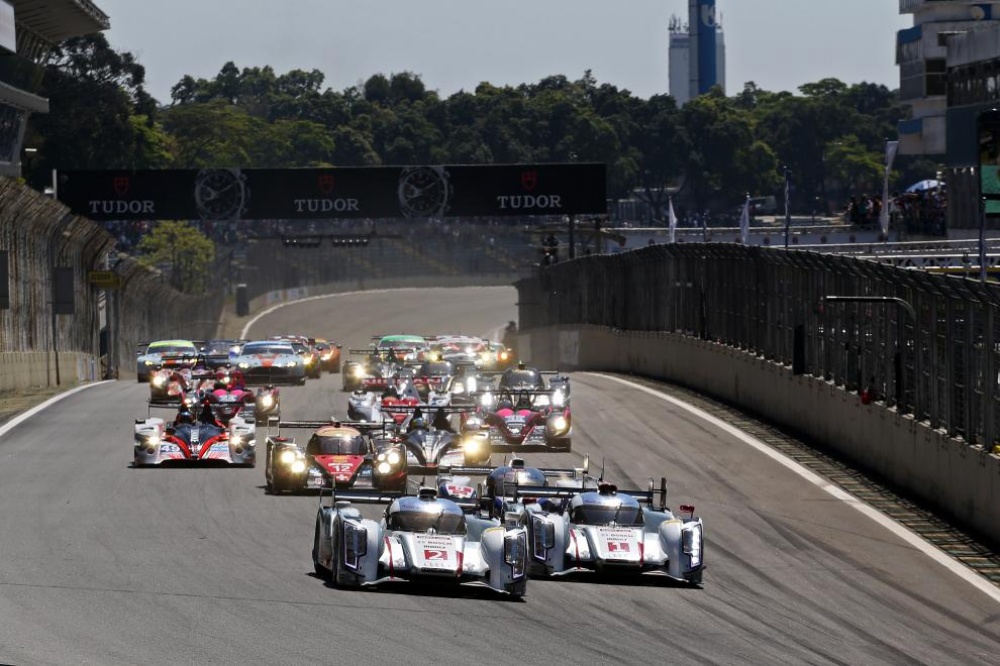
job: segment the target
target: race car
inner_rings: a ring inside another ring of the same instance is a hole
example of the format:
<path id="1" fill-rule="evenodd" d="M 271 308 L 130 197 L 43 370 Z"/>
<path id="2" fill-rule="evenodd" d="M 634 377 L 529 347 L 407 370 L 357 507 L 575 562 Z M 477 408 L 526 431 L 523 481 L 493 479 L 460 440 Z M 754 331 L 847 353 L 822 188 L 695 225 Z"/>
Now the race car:
<path id="1" fill-rule="evenodd" d="M 160 362 L 168 365 L 157 365 L 152 373 L 149 381 L 150 393 L 149 402 L 153 404 L 168 405 L 179 405 L 186 395 L 193 392 L 197 393 L 211 387 L 215 380 L 215 373 L 207 364 L 204 357 L 200 355 L 193 361 L 185 357 L 183 360 L 175 362 L 176 358 L 169 354 L 163 354 Z"/>
<path id="2" fill-rule="evenodd" d="M 486 341 L 486 348 L 480 355 L 481 360 L 479 365 L 483 370 L 492 371 L 503 371 L 511 367 L 516 361 L 513 353 L 504 344 L 494 341 Z"/>
<path id="3" fill-rule="evenodd" d="M 489 462 L 493 450 L 487 432 L 476 418 L 461 418 L 469 415 L 468 409 L 460 407 L 439 407 L 428 405 L 404 408 L 396 407 L 400 412 L 409 411 L 412 415 L 400 425 L 402 442 L 405 448 L 408 471 L 413 472 L 434 472 L 443 467 L 481 465 Z M 452 421 L 456 416 L 461 424 L 456 428 Z M 429 423 L 425 415 L 433 415 Z"/>
<path id="4" fill-rule="evenodd" d="M 481 338 L 464 335 L 440 335 L 428 340 L 431 352 L 439 354 L 442 360 L 460 364 L 480 365 L 483 361 L 483 354 L 488 348 L 488 343 Z"/>
<path id="5" fill-rule="evenodd" d="M 247 387 L 239 370 L 224 366 L 215 371 L 213 381 L 209 384 L 203 383 L 198 395 L 209 401 L 217 419 L 225 425 L 235 416 L 239 416 L 258 425 L 266 425 L 269 417 L 280 414 L 279 390 L 272 385 L 258 388 L 256 392 Z"/>
<path id="6" fill-rule="evenodd" d="M 216 419 L 210 405 L 202 404 L 197 420 L 186 404 L 180 408 L 175 419 L 170 423 L 154 416 L 136 420 L 134 436 L 134 467 L 193 464 L 215 464 L 254 467 L 256 460 L 255 425 L 239 417 L 233 417 L 226 426 Z"/>
<path id="7" fill-rule="evenodd" d="M 517 390 L 501 389 L 498 393 L 486 392 L 481 395 L 479 416 L 489 429 L 489 437 L 493 451 L 516 451 L 537 447 L 566 452 L 571 451 L 572 437 L 572 421 L 569 407 L 560 400 L 556 392 L 551 390 Z"/>
<path id="8" fill-rule="evenodd" d="M 232 361 L 237 357 L 242 346 L 247 340 L 231 339 L 210 339 L 203 341 L 194 341 L 200 353 L 204 358 L 208 366 L 213 369 L 224 368 L 231 365 Z"/>
<path id="9" fill-rule="evenodd" d="M 384 391 L 404 367 L 403 363 L 397 359 L 393 351 L 371 349 L 349 349 L 349 355 L 362 357 L 357 361 L 349 361 L 343 366 L 342 379 L 342 388 L 345 392 L 362 391 Z"/>
<path id="10" fill-rule="evenodd" d="M 403 422 L 410 413 L 407 409 L 422 404 L 422 399 L 408 376 L 398 376 L 389 380 L 388 388 L 384 390 L 355 390 L 348 398 L 348 418 L 359 422 L 378 423 L 389 421 L 399 424 Z"/>
<path id="11" fill-rule="evenodd" d="M 425 337 L 421 335 L 401 334 L 375 336 L 371 339 L 375 342 L 375 350 L 380 351 L 387 351 L 393 354 L 397 360 L 407 364 L 419 364 L 430 347 Z"/>
<path id="12" fill-rule="evenodd" d="M 304 360 L 299 356 L 288 342 L 272 340 L 250 341 L 243 345 L 238 356 L 232 362 L 242 373 L 247 384 L 294 384 L 301 385 L 306 382 Z"/>
<path id="13" fill-rule="evenodd" d="M 405 490 L 407 476 L 405 454 L 400 443 L 389 438 L 372 439 L 371 431 L 381 427 L 370 424 L 346 423 L 333 421 L 321 422 L 279 422 L 277 434 L 266 438 L 265 490 L 269 495 L 286 491 L 299 492 L 310 489 L 333 488 L 370 488 L 380 490 Z M 313 430 L 305 442 L 281 435 L 290 430 Z"/>
<path id="14" fill-rule="evenodd" d="M 331 506 L 322 505 L 317 512 L 312 554 L 316 575 L 341 587 L 363 587 L 408 581 L 445 585 L 471 584 L 488 587 L 511 598 L 521 598 L 526 592 L 527 531 L 523 526 L 506 528 L 497 521 L 466 514 L 463 510 L 476 507 L 439 497 L 435 488 L 421 488 L 416 495 L 333 493 L 334 501 Z M 359 510 L 349 502 L 388 504 L 381 522 L 363 518 Z"/>
<path id="15" fill-rule="evenodd" d="M 341 355 L 342 345 L 336 343 L 322 338 L 314 338 L 314 347 L 319 354 L 320 358 L 320 365 L 321 369 L 329 373 L 339 373 L 341 370 Z"/>
<path id="16" fill-rule="evenodd" d="M 528 562 L 529 575 L 546 577 L 585 572 L 597 572 L 616 575 L 652 575 L 696 585 L 701 583 L 704 569 L 704 531 L 702 519 L 694 515 L 694 506 L 680 505 L 680 516 L 666 508 L 666 480 L 661 478 L 659 488 L 655 488 L 651 478 L 648 490 L 625 490 L 599 480 L 596 484 L 588 484 L 586 473 L 575 487 L 548 483 L 547 478 L 555 474 L 572 474 L 580 470 L 543 470 L 525 467 L 523 460 L 515 459 L 512 464 L 495 469 L 487 480 L 482 496 L 494 515 L 520 515 L 519 523 L 527 528 L 530 547 Z M 659 495 L 659 502 L 654 508 L 654 498 Z"/>
<path id="17" fill-rule="evenodd" d="M 189 366 L 193 364 L 198 355 L 198 351 L 193 342 L 189 340 L 162 340 L 149 343 L 140 343 L 137 352 L 137 381 L 141 383 L 149 382 L 152 374 L 158 367 Z"/>

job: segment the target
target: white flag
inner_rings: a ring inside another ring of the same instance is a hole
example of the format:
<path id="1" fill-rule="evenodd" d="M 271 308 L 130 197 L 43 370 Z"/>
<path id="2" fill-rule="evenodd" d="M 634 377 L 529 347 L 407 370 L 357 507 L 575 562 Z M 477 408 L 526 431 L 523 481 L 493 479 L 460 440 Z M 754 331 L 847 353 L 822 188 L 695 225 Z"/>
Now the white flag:
<path id="1" fill-rule="evenodd" d="M 887 237 L 889 228 L 890 217 L 889 216 L 889 179 L 893 162 L 899 146 L 899 141 L 886 141 L 885 152 L 885 167 L 883 189 L 882 204 L 879 217 L 880 229 L 883 237 Z"/>
<path id="2" fill-rule="evenodd" d="M 672 198 L 668 198 L 668 214 L 669 236 L 669 243 L 676 243 L 676 235 L 677 219 L 672 203 Z"/>
<path id="3" fill-rule="evenodd" d="M 741 215 L 740 222 L 740 239 L 742 244 L 747 245 L 750 225 L 750 197 L 747 196 Z"/>

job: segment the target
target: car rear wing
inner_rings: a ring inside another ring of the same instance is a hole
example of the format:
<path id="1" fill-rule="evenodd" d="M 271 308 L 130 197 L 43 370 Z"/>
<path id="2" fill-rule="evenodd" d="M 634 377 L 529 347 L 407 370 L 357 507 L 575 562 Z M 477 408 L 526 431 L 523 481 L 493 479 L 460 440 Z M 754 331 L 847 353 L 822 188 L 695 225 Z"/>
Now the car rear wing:
<path id="1" fill-rule="evenodd" d="M 353 428 L 363 432 L 367 432 L 383 430 L 384 426 L 380 423 L 364 422 L 344 421 L 333 419 L 326 421 L 286 421 L 278 419 L 274 422 L 278 432 L 279 436 L 282 429 L 309 429 L 314 430 L 323 427 L 332 426 Z M 269 428 L 272 422 L 269 420 Z"/>
<path id="2" fill-rule="evenodd" d="M 648 488 L 644 490 L 635 488 L 619 488 L 614 484 L 600 481 L 594 486 L 588 486 L 585 479 L 579 486 L 545 487 L 526 487 L 522 490 L 515 485 L 515 491 L 512 498 L 515 503 L 522 497 L 563 499 L 571 498 L 584 492 L 591 492 L 595 491 L 617 495 L 628 495 L 632 497 L 638 502 L 647 504 L 652 507 L 657 506 L 661 511 L 666 509 L 667 488 L 665 477 L 661 477 L 658 488 L 653 478 L 649 479 Z"/>

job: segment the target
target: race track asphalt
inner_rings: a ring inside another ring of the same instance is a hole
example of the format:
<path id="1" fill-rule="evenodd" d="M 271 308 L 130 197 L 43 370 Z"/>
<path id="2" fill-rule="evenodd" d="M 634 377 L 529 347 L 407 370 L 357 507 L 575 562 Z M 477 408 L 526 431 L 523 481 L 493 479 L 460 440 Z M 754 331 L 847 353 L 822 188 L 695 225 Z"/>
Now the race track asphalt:
<path id="1" fill-rule="evenodd" d="M 524 601 L 509 602 L 475 589 L 420 590 L 403 585 L 376 591 L 341 591 L 314 577 L 310 560 L 316 497 L 265 496 L 262 463 L 255 469 L 131 469 L 133 419 L 146 416 L 145 389 L 132 380 L 103 384 L 72 395 L 0 437 L 0 662 L 18 664 L 243 664 L 356 663 L 653 664 L 872 663 L 996 664 L 1000 650 L 1000 605 L 888 531 L 743 442 L 677 407 L 599 376 L 581 373 L 573 377 L 574 453 L 538 455 L 528 461 L 547 466 L 579 465 L 582 453 L 606 462 L 607 477 L 623 484 L 643 484 L 648 476 L 667 476 L 671 505 L 693 503 L 705 521 L 707 569 L 703 588 L 593 580 L 531 581 Z M 517 315 L 512 287 L 400 291 L 341 296 L 280 308 L 253 325 L 252 336 L 299 332 L 336 337 L 347 346 L 365 346 L 373 333 L 440 331 L 491 334 Z M 300 388 L 283 389 L 286 419 L 318 419 L 345 412 L 340 375 L 327 375 Z"/>

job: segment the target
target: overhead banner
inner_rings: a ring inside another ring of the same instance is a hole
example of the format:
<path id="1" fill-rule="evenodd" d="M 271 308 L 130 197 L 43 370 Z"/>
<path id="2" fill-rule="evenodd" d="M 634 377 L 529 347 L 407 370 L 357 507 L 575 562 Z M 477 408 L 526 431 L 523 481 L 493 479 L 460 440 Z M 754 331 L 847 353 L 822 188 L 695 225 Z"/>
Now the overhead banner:
<path id="1" fill-rule="evenodd" d="M 435 166 L 283 169 L 117 170 L 59 171 L 56 176 L 56 198 L 76 213 L 94 220 L 204 219 L 211 220 L 482 217 L 510 216 L 606 214 L 605 164 L 565 164 L 449 165 Z"/>

